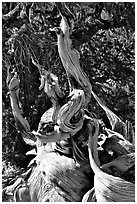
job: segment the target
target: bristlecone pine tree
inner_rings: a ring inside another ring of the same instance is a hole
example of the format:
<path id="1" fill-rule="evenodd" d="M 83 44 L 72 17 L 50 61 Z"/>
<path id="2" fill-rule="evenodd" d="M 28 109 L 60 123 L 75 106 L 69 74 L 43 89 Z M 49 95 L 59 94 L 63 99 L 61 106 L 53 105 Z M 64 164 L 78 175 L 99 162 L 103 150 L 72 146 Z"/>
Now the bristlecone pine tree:
<path id="1" fill-rule="evenodd" d="M 3 201 L 22 202 L 135 202 L 135 196 L 134 172 L 135 162 L 134 135 L 132 126 L 129 122 L 125 123 L 104 104 L 97 94 L 91 81 L 81 66 L 78 52 L 73 48 L 72 43 L 71 34 L 74 42 L 78 35 L 81 44 L 81 54 L 89 50 L 91 46 L 91 38 L 88 33 L 92 30 L 88 26 L 96 18 L 97 27 L 93 29 L 93 33 L 100 31 L 99 36 L 104 25 L 109 33 L 111 26 L 119 27 L 122 23 L 123 18 L 120 23 L 116 22 L 117 12 L 114 16 L 111 8 L 118 5 L 115 3 L 83 3 L 76 4 L 72 3 L 77 9 L 81 6 L 83 6 L 76 16 L 71 7 L 71 3 L 65 3 L 58 2 L 45 4 L 47 11 L 42 3 L 17 3 L 14 8 L 8 13 L 3 15 L 3 22 L 5 26 L 15 15 L 20 14 L 17 18 L 24 19 L 24 23 L 18 28 L 8 29 L 10 37 L 7 42 L 8 47 L 8 53 L 4 50 L 3 60 L 7 71 L 7 84 L 12 111 L 16 124 L 17 131 L 21 136 L 23 140 L 31 149 L 26 155 L 33 155 L 34 159 L 30 161 L 25 172 L 17 177 L 11 184 L 3 189 Z M 30 123 L 30 116 L 27 110 L 23 113 L 21 103 L 24 99 L 26 102 L 26 108 L 29 108 L 30 96 L 29 87 L 32 91 L 32 82 L 29 86 L 25 81 L 30 78 L 30 73 L 37 74 L 33 77 L 36 81 L 34 86 L 44 91 L 45 97 L 49 98 L 52 104 L 41 117 L 38 127 L 32 130 L 32 126 Z M 80 25 L 83 17 L 85 19 L 84 10 L 88 8 L 90 12 L 97 16 L 88 15 L 87 23 L 87 35 L 83 36 L 81 28 L 81 40 L 77 31 L 80 29 L 77 25 L 77 30 L 75 29 L 78 20 Z M 106 126 L 103 121 L 99 119 L 95 111 L 89 112 L 88 107 L 93 105 L 103 109 L 110 127 Z M 65 84 L 60 85 L 60 79 L 66 76 Z M 50 57 L 57 62 L 55 64 L 51 62 L 52 70 L 50 67 Z M 59 70 L 59 66 L 62 66 L 62 77 Z M 55 22 L 50 27 L 50 21 Z M 56 21 L 61 22 L 56 27 Z M 28 75 L 24 76 L 27 72 L 23 70 L 28 70 Z M 121 2 L 121 11 L 122 12 L 123 5 Z M 51 40 L 52 38 L 56 39 L 56 42 Z M 43 43 L 42 35 L 44 39 L 45 45 Z M 20 93 L 22 89 L 24 94 Z M 78 46 L 75 41 L 74 45 Z M 53 59 L 50 55 L 54 55 Z M 111 61 L 110 66 L 113 66 Z M 48 47 L 50 50 L 48 54 Z M 38 82 L 40 76 L 40 83 Z M 105 70 L 105 64 L 103 65 Z M 36 71 L 30 69 L 30 67 Z M 26 118 L 24 117 L 26 112 Z"/>

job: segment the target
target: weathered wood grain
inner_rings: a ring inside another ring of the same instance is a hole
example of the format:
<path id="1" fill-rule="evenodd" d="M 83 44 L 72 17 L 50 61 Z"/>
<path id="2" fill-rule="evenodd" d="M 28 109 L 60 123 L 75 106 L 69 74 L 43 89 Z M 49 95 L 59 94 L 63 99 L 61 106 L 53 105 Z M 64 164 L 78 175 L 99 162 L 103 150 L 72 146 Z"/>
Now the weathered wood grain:
<path id="1" fill-rule="evenodd" d="M 60 156 L 60 155 L 53 152 L 51 153 L 45 153 L 45 155 L 43 151 L 43 158 L 41 158 L 41 163 L 35 169 L 28 181 L 31 200 L 33 202 L 47 202 L 45 201 L 54 202 L 81 202 L 83 195 L 91 188 L 89 187 L 94 185 L 93 184 L 89 177 L 87 175 L 92 172 L 91 171 L 89 164 L 84 162 L 85 163 L 78 164 L 72 159 L 65 156 Z"/>
<path id="2" fill-rule="evenodd" d="M 89 146 L 88 146 L 90 162 L 91 167 L 93 170 L 95 174 L 94 179 L 94 185 L 97 202 L 135 202 L 135 184 L 132 183 L 124 180 L 118 177 L 114 176 L 113 176 L 102 171 L 99 166 L 98 159 L 97 144 L 99 129 L 99 125 L 97 120 L 93 120 L 95 121 L 91 123 L 93 124 L 94 122 L 95 129 L 93 136 L 92 135 L 92 126 L 90 126 L 89 127 L 90 134 L 89 137 Z M 124 167 L 126 161 L 127 161 L 127 165 L 130 166 L 134 157 L 135 156 L 131 155 L 128 157 L 123 157 L 114 161 L 114 164 L 118 166 L 120 168 L 118 164 L 119 164 L 121 158 L 121 165 L 123 164 Z M 132 157 L 131 163 L 129 161 Z"/>

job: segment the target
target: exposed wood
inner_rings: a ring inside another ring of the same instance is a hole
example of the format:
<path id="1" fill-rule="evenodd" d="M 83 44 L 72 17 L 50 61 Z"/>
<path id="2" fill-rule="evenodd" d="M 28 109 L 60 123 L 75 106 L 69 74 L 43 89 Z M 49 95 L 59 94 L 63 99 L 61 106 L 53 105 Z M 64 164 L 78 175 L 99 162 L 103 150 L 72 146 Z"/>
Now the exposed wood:
<path id="1" fill-rule="evenodd" d="M 86 173 L 90 173 L 90 171 L 89 164 L 84 163 L 78 164 L 76 165 L 75 161 L 72 159 L 65 156 L 60 156 L 59 154 L 53 153 L 46 153 L 45 155 L 43 151 L 43 158 L 41 158 L 41 163 L 39 166 L 38 165 L 29 179 L 31 201 L 46 202 L 46 201 L 53 202 L 57 201 L 60 202 L 72 202 L 81 201 L 82 197 L 89 187 L 89 185 L 94 185 L 90 183 L 89 179 L 86 175 Z M 84 169 L 83 167 L 84 164 Z"/>
<path id="2" fill-rule="evenodd" d="M 102 147 L 106 149 L 111 150 L 117 154 L 119 156 L 124 155 L 122 154 L 127 154 L 135 152 L 135 145 L 130 143 L 129 141 L 128 141 L 120 134 L 111 130 L 106 129 L 106 130 L 109 134 L 108 138 L 107 138 L 102 146 Z"/>
<path id="3" fill-rule="evenodd" d="M 105 170 L 106 173 L 107 171 L 108 168 L 108 173 L 110 173 L 109 167 L 110 168 L 111 166 L 115 167 L 120 170 L 121 174 L 122 174 L 130 168 L 135 165 L 135 153 L 133 153 L 129 154 L 123 155 L 114 160 L 113 161 L 103 165 L 101 168 L 101 170 L 105 171 L 103 170 Z"/>
<path id="4" fill-rule="evenodd" d="M 135 185 L 132 183 L 124 180 L 118 177 L 113 176 L 102 171 L 94 159 L 98 156 L 96 145 L 97 145 L 98 135 L 98 131 L 95 131 L 94 135 L 92 137 L 91 133 L 91 129 L 90 131 L 89 140 L 89 152 L 90 164 L 95 174 L 94 181 L 95 192 L 96 196 L 97 202 L 135 202 Z M 94 120 L 94 123 L 97 130 L 98 130 L 98 124 L 97 120 Z M 118 165 L 118 159 L 115 163 L 114 161 L 115 165 L 117 163 Z M 123 159 L 122 157 L 121 160 Z"/>
<path id="5" fill-rule="evenodd" d="M 95 188 L 93 187 L 92 189 L 87 192 L 84 196 L 82 200 L 82 202 L 96 202 Z"/>

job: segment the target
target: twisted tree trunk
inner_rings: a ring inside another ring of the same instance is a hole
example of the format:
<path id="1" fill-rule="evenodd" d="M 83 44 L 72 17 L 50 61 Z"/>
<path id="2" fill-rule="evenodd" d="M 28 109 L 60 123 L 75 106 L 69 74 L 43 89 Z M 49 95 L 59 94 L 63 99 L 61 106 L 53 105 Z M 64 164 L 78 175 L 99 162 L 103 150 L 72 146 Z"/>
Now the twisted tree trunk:
<path id="1" fill-rule="evenodd" d="M 91 194 L 99 201 L 114 201 L 115 193 L 109 191 L 109 186 L 115 190 L 121 188 L 124 195 L 128 192 L 125 187 L 127 184 L 131 190 L 131 196 L 127 200 L 121 196 L 117 197 L 116 201 L 134 201 L 134 185 L 129 182 L 125 182 L 123 188 L 121 182 L 124 182 L 121 178 L 116 178 L 101 171 L 99 167 L 102 157 L 98 158 L 97 149 L 97 138 L 99 135 L 100 126 L 99 125 L 98 120 L 93 120 L 90 115 L 86 115 L 85 109 L 90 100 L 91 96 L 95 98 L 99 104 L 105 111 L 111 123 L 113 130 L 117 124 L 123 124 L 121 120 L 103 104 L 97 96 L 92 90 L 92 87 L 88 79 L 80 67 L 78 56 L 71 46 L 70 32 L 73 26 L 73 21 L 72 16 L 62 3 L 56 3 L 61 11 L 62 18 L 60 28 L 56 30 L 57 34 L 58 52 L 67 75 L 70 87 L 69 86 L 70 91 L 68 96 L 65 99 L 59 87 L 58 78 L 53 74 L 48 71 L 43 70 L 32 57 L 33 63 L 35 63 L 39 70 L 41 75 L 41 84 L 40 89 L 44 88 L 44 90 L 50 98 L 54 106 L 47 111 L 46 111 L 41 118 L 38 128 L 38 131 L 31 132 L 28 122 L 22 117 L 19 107 L 19 100 L 18 96 L 19 86 L 19 79 L 15 70 L 12 77 L 8 69 L 7 83 L 10 91 L 11 104 L 15 118 L 18 122 L 24 140 L 31 145 L 36 145 L 37 149 L 37 155 L 30 165 L 31 171 L 23 177 L 19 178 L 16 183 L 3 190 L 7 195 L 13 193 L 14 196 L 13 201 L 28 202 L 80 202 L 85 193 L 89 190 L 91 191 L 85 197 L 89 202 L 89 196 L 91 196 L 91 200 L 95 200 Z M 125 147 L 122 142 L 119 148 L 124 155 L 125 152 L 131 153 L 132 144 L 125 141 L 127 149 Z M 116 134 L 115 144 L 121 140 L 126 141 L 121 135 Z M 88 135 L 90 135 L 89 140 L 89 161 L 88 158 L 88 149 L 87 147 Z M 114 183 L 119 182 L 115 189 L 110 182 Z M 92 168 L 95 174 L 95 180 L 93 180 L 93 173 L 91 169 Z M 107 200 L 105 193 L 109 193 L 110 196 Z M 77 88 L 73 82 L 73 78 L 77 83 Z M 100 189 L 104 191 L 100 196 Z M 95 128 L 92 142 L 91 138 Z M 106 170 L 109 166 L 101 168 Z M 103 148 L 106 151 L 108 146 Z M 115 134 L 111 134 L 110 138 Z M 94 143 L 94 135 L 96 139 Z M 117 164 L 117 160 L 113 163 Z M 105 183 L 105 182 L 107 182 L 107 188 Z M 122 146 L 125 151 L 123 151 Z"/>

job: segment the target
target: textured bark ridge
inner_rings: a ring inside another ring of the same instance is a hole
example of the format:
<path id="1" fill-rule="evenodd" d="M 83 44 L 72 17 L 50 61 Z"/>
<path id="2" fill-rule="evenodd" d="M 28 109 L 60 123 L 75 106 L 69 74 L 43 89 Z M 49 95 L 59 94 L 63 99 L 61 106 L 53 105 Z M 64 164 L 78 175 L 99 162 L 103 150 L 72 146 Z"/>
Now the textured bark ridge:
<path id="1" fill-rule="evenodd" d="M 28 167 L 29 171 L 25 175 L 21 175 L 14 184 L 3 189 L 3 194 L 10 197 L 11 201 L 28 202 L 74 202 L 117 201 L 135 201 L 135 185 L 129 181 L 122 179 L 124 173 L 134 166 L 134 145 L 127 141 L 124 136 L 126 125 L 110 110 L 103 104 L 96 94 L 92 91 L 92 87 L 88 79 L 80 66 L 79 60 L 76 51 L 72 48 L 70 36 L 73 25 L 73 16 L 67 8 L 64 3 L 56 3 L 62 17 L 61 21 L 60 28 L 56 28 L 58 49 L 59 55 L 68 78 L 69 88 L 69 94 L 65 99 L 58 84 L 58 77 L 48 71 L 41 68 L 39 64 L 32 58 L 33 63 L 38 67 L 41 75 L 41 84 L 40 89 L 44 89 L 45 93 L 50 97 L 53 107 L 46 111 L 41 118 L 37 131 L 31 131 L 27 120 L 22 117 L 19 106 L 19 99 L 18 95 L 19 89 L 19 77 L 14 69 L 12 73 L 8 68 L 7 83 L 10 93 L 11 104 L 14 116 L 17 122 L 17 127 L 25 141 L 27 143 L 36 148 L 36 157 L 31 162 Z M 87 115 L 86 107 L 92 97 L 94 97 L 100 106 L 104 109 L 112 126 L 112 130 L 102 128 L 99 120 L 93 118 L 91 113 Z M 123 136 L 115 131 L 118 130 L 118 127 L 123 127 Z M 98 138 L 104 141 L 99 145 Z M 111 167 L 115 167 L 116 171 L 112 171 Z M 113 173 L 119 173 L 119 176 L 113 175 Z M 104 134 L 104 138 L 102 138 L 102 131 Z M 110 149 L 113 155 L 109 154 Z M 75 85 L 77 81 L 77 86 Z"/>

